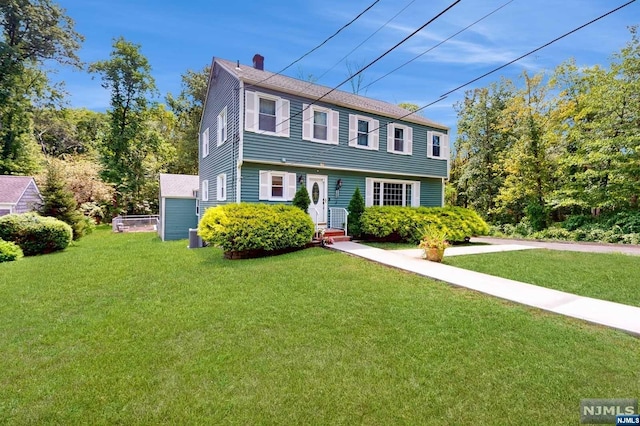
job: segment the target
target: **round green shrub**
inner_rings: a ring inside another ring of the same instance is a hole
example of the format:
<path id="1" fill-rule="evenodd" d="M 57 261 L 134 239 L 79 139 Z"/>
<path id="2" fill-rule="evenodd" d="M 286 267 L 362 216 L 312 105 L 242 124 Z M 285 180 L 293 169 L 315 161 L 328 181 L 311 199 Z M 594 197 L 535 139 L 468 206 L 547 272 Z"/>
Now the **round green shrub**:
<path id="1" fill-rule="evenodd" d="M 22 250 L 25 256 L 29 256 L 49 253 L 65 249 L 71 241 L 73 235 L 71 227 L 62 221 L 51 217 L 43 217 L 33 213 L 26 213 L 24 214 L 13 214 L 0 217 L 0 239 L 16 243 Z"/>
<path id="2" fill-rule="evenodd" d="M 303 184 L 296 192 L 292 201 L 292 205 L 297 207 L 306 213 L 308 210 L 311 200 L 309 197 L 306 187 Z"/>
<path id="3" fill-rule="evenodd" d="M 225 252 L 254 250 L 275 251 L 303 247 L 310 242 L 314 231 L 314 225 L 310 216 L 299 208 L 288 205 L 241 203 L 223 205 L 207 209 L 198 226 L 198 234 L 206 241 L 213 245 L 221 247 Z"/>
<path id="4" fill-rule="evenodd" d="M 489 234 L 489 226 L 477 213 L 472 210 L 460 207 L 421 207 L 415 208 L 407 207 L 375 206 L 366 208 L 361 218 L 361 229 L 363 234 L 379 238 L 384 238 L 398 239 L 416 244 L 420 241 L 424 227 L 434 226 L 443 230 L 450 242 L 459 242 L 473 236 Z"/>
<path id="5" fill-rule="evenodd" d="M 13 242 L 7 241 L 0 239 L 0 263 L 5 262 L 13 261 L 18 259 L 23 256 L 23 252 L 21 248 Z"/>

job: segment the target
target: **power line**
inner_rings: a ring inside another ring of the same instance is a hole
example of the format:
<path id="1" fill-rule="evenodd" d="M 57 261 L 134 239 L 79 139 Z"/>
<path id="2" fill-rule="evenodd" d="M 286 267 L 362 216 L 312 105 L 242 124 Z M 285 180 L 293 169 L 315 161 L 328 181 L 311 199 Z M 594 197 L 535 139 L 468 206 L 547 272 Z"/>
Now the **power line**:
<path id="1" fill-rule="evenodd" d="M 515 0 L 509 0 L 509 1 L 500 6 L 462 29 L 416 56 L 397 67 L 380 77 L 363 87 L 364 90 L 369 87 L 375 83 L 383 79 L 407 65 L 418 59 L 433 50 L 455 37 L 464 32 L 473 26 L 494 14 L 508 5 Z"/>
<path id="2" fill-rule="evenodd" d="M 423 29 L 443 15 L 459 3 L 462 0 L 457 0 L 446 8 L 403 39 L 390 48 L 368 64 L 352 75 L 340 83 L 318 98 L 310 102 L 307 106 L 297 113 L 277 124 L 280 125 L 289 121 L 302 113 L 334 91 L 370 67 L 397 48 L 415 35 Z"/>
<path id="3" fill-rule="evenodd" d="M 303 59 L 324 45 L 336 36 L 342 31 L 348 27 L 363 15 L 377 4 L 381 0 L 376 0 L 366 8 L 350 21 L 344 25 L 331 35 L 315 47 L 298 58 L 278 72 L 269 76 L 258 82 L 246 87 L 253 87 L 261 84 L 275 76 L 281 74 L 289 68 Z"/>
<path id="4" fill-rule="evenodd" d="M 340 59 L 331 67 L 318 77 L 318 81 L 332 70 L 339 64 L 347 58 L 354 52 L 358 49 L 384 28 L 397 17 L 414 3 L 417 0 L 412 0 L 407 4 L 399 11 L 375 31 Z"/>
<path id="5" fill-rule="evenodd" d="M 555 43 L 560 40 L 608 16 L 635 2 L 637 0 L 630 0 L 630 1 L 616 8 L 611 10 L 588 22 L 567 32 L 560 36 L 522 55 L 517 58 L 512 60 L 461 85 L 443 94 L 437 99 L 415 110 L 396 118 L 386 124 L 396 123 L 401 120 L 420 111 L 425 109 L 443 100 L 453 93 L 512 64 Z M 336 147 L 337 146 L 332 146 L 319 153 L 317 153 L 307 158 L 312 158 L 316 156 L 316 154 L 323 154 Z M 382 127 L 380 125 L 376 128 L 368 131 L 367 134 L 377 131 Z M 349 142 L 356 139 L 355 138 L 348 141 Z"/>

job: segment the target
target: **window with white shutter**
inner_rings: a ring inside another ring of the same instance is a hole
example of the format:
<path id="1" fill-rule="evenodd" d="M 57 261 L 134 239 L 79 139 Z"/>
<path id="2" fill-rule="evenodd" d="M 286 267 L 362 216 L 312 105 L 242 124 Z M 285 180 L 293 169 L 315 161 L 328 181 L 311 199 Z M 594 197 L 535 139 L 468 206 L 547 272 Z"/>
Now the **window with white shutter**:
<path id="1" fill-rule="evenodd" d="M 259 92 L 249 91 L 245 91 L 245 130 L 247 131 L 283 137 L 290 137 L 290 102 L 280 97 Z"/>
<path id="2" fill-rule="evenodd" d="M 339 145 L 339 112 L 337 111 L 315 105 L 303 104 L 303 140 L 307 140 L 315 142 Z"/>
<path id="3" fill-rule="evenodd" d="M 202 187 L 201 196 L 202 194 L 201 200 L 204 201 L 208 201 L 209 199 L 209 181 L 207 180 L 203 180 L 202 183 Z"/>
<path id="4" fill-rule="evenodd" d="M 372 150 L 378 150 L 379 142 L 379 121 L 365 116 L 349 114 L 349 139 L 348 146 L 358 148 Z"/>
<path id="5" fill-rule="evenodd" d="M 396 123 L 389 123 L 387 126 L 387 152 L 405 155 L 412 155 L 412 147 L 413 131 L 412 127 L 398 124 Z"/>
<path id="6" fill-rule="evenodd" d="M 259 171 L 259 177 L 260 181 L 259 186 L 259 200 L 276 201 L 290 201 L 294 198 L 296 190 L 296 174 L 278 171 Z"/>

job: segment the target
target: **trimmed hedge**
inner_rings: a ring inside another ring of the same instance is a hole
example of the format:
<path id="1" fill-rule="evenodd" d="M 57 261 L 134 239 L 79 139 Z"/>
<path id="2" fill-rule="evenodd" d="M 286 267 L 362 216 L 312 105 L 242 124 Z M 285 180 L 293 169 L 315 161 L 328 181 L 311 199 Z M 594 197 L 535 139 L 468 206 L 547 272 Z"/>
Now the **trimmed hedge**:
<path id="1" fill-rule="evenodd" d="M 0 238 L 0 263 L 12 261 L 19 259 L 23 256 L 23 252 L 21 248 L 13 242 L 5 241 Z"/>
<path id="2" fill-rule="evenodd" d="M 50 217 L 43 217 L 33 213 L 26 213 L 24 214 L 13 214 L 0 217 L 0 239 L 16 243 L 22 250 L 25 256 L 29 256 L 49 253 L 65 249 L 72 240 L 72 228 L 67 224 L 57 219 Z"/>
<path id="3" fill-rule="evenodd" d="M 425 227 L 432 225 L 444 230 L 450 242 L 460 242 L 472 236 L 487 235 L 489 231 L 489 227 L 483 219 L 474 211 L 460 207 L 420 207 L 416 208 L 408 207 L 381 207 L 376 206 L 366 208 L 361 218 L 361 225 L 363 234 L 384 239 L 393 239 L 416 243 L 420 241 Z"/>
<path id="4" fill-rule="evenodd" d="M 263 250 L 269 252 L 303 247 L 310 242 L 314 231 L 314 225 L 310 216 L 299 208 L 289 205 L 241 203 L 223 205 L 207 209 L 198 226 L 198 233 L 204 240 L 215 246 L 219 246 L 226 252 L 240 251 Z"/>

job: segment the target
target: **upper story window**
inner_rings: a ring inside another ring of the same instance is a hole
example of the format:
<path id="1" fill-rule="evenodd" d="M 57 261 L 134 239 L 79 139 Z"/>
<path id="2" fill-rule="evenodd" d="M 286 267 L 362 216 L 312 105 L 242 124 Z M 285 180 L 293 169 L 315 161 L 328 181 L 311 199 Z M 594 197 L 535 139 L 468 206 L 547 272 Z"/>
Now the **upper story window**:
<path id="1" fill-rule="evenodd" d="M 391 123 L 387 125 L 387 151 L 393 153 L 407 155 L 412 155 L 412 145 L 413 131 L 412 127 L 398 124 L 396 123 Z"/>
<path id="2" fill-rule="evenodd" d="M 270 132 L 276 132 L 276 119 L 277 121 L 276 112 L 277 110 L 276 101 L 272 99 L 260 98 L 259 101 L 259 124 L 258 129 Z"/>
<path id="3" fill-rule="evenodd" d="M 328 134 L 328 113 L 325 111 L 314 111 L 313 120 L 313 138 L 326 141 Z"/>
<path id="4" fill-rule="evenodd" d="M 209 128 L 206 128 L 202 133 L 201 137 L 202 153 L 202 158 L 208 157 L 209 153 Z"/>
<path id="5" fill-rule="evenodd" d="M 290 125 L 289 121 L 290 113 L 290 102 L 277 96 L 259 92 L 249 91 L 245 91 L 245 130 L 265 134 L 283 137 L 289 137 L 290 133 Z"/>
<path id="6" fill-rule="evenodd" d="M 218 124 L 217 131 L 217 146 L 221 146 L 227 139 L 227 107 L 224 107 L 220 114 L 218 115 L 217 126 Z"/>
<path id="7" fill-rule="evenodd" d="M 379 142 L 379 121 L 369 117 L 352 114 L 349 114 L 349 146 L 363 149 L 378 150 Z"/>
<path id="8" fill-rule="evenodd" d="M 332 144 L 339 144 L 339 112 L 333 110 L 315 105 L 303 104 L 303 140 Z"/>
<path id="9" fill-rule="evenodd" d="M 449 156 L 448 135 L 440 132 L 428 131 L 427 134 L 427 157 L 432 158 L 449 160 Z"/>
<path id="10" fill-rule="evenodd" d="M 295 195 L 296 189 L 296 174 L 278 171 L 259 171 L 259 178 L 260 185 L 259 192 L 259 200 L 282 201 L 291 201 Z"/>

